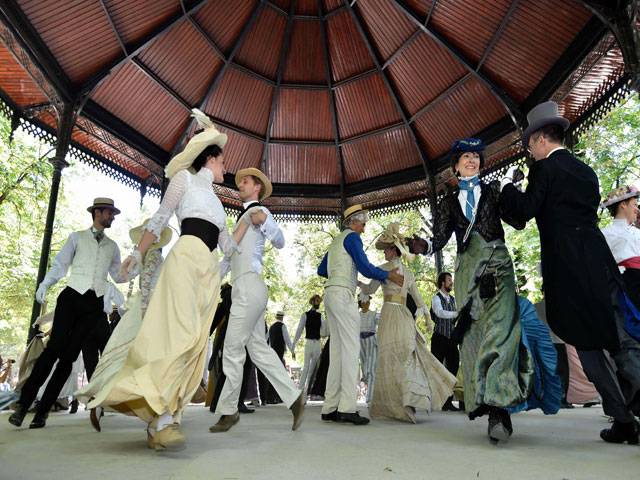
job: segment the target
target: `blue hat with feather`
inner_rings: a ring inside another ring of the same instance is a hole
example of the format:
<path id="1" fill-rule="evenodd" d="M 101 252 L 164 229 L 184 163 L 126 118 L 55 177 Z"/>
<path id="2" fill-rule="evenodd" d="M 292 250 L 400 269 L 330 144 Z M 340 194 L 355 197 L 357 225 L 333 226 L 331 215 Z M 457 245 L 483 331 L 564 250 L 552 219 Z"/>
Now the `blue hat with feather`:
<path id="1" fill-rule="evenodd" d="M 455 166 L 459 158 L 460 154 L 467 152 L 476 152 L 480 153 L 480 168 L 482 168 L 484 164 L 484 156 L 482 152 L 484 151 L 486 147 L 483 141 L 477 138 L 463 138 L 465 139 L 456 140 L 452 145 L 449 153 L 451 161 L 451 168 L 455 170 Z"/>

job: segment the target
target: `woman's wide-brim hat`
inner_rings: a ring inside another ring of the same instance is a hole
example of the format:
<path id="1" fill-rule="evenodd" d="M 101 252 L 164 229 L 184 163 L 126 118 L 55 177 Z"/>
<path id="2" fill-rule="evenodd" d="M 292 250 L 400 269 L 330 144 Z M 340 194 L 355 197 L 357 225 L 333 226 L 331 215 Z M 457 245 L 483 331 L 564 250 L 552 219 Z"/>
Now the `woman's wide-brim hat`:
<path id="1" fill-rule="evenodd" d="M 220 132 L 206 114 L 195 108 L 192 111 L 192 116 L 204 130 L 193 136 L 182 151 L 173 157 L 165 169 L 165 174 L 167 178 L 172 178 L 178 171 L 190 168 L 197 156 L 201 153 L 208 147 L 212 145 L 217 145 L 222 149 L 226 145 L 228 138 L 226 134 Z"/>
<path id="2" fill-rule="evenodd" d="M 173 233 L 170 227 L 165 227 L 162 231 L 160 236 L 149 248 L 149 250 L 154 249 L 160 249 L 167 245 L 171 240 Z M 130 238 L 134 245 L 138 245 L 142 237 L 144 231 L 150 219 L 146 219 L 142 224 L 131 229 L 129 231 Z"/>
<path id="3" fill-rule="evenodd" d="M 238 171 L 235 176 L 235 182 L 237 187 L 238 187 L 243 178 L 247 176 L 254 176 L 260 180 L 264 187 L 261 191 L 260 202 L 271 196 L 273 189 L 271 182 L 265 174 L 260 170 L 256 168 L 251 167 L 249 168 L 245 168 Z"/>
<path id="4" fill-rule="evenodd" d="M 115 215 L 122 213 L 117 207 L 116 209 L 113 199 L 108 198 L 104 197 L 98 197 L 94 199 L 93 205 L 89 206 L 87 209 L 88 212 L 92 212 L 96 209 L 111 209 Z"/>
<path id="5" fill-rule="evenodd" d="M 558 104 L 553 101 L 548 101 L 540 104 L 533 108 L 527 115 L 527 119 L 528 125 L 523 134 L 523 147 L 528 150 L 530 136 L 537 131 L 546 126 L 555 124 L 561 126 L 565 132 L 570 124 L 569 120 L 561 116 L 559 112 Z"/>
<path id="6" fill-rule="evenodd" d="M 343 222 L 345 222 L 351 217 L 359 213 L 367 213 L 368 215 L 368 210 L 364 209 L 362 204 L 356 204 L 347 208 L 343 213 Z"/>
<path id="7" fill-rule="evenodd" d="M 601 207 L 604 208 L 611 206 L 626 200 L 630 198 L 640 197 L 640 190 L 634 186 L 623 186 L 609 193 L 606 199 L 602 202 Z"/>
<path id="8" fill-rule="evenodd" d="M 384 250 L 391 247 L 397 247 L 401 254 L 409 259 L 413 259 L 414 255 L 410 253 L 405 244 L 405 235 L 400 234 L 400 225 L 396 222 L 391 222 L 386 228 L 376 241 L 375 248 L 379 250 Z"/>

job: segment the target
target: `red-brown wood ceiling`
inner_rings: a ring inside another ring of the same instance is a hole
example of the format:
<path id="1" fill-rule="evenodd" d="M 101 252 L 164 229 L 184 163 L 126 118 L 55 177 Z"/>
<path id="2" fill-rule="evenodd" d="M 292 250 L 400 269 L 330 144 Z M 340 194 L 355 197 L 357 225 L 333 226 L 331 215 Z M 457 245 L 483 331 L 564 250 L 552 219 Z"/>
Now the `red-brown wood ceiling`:
<path id="1" fill-rule="evenodd" d="M 91 100 L 167 152 L 175 152 L 186 129 L 193 130 L 188 107 L 202 107 L 230 136 L 225 158 L 230 172 L 249 166 L 264 168 L 275 184 L 340 185 L 343 170 L 347 197 L 350 184 L 421 165 L 421 152 L 428 162 L 445 154 L 454 139 L 474 135 L 508 115 L 502 102 L 444 46 L 419 29 L 400 6 L 413 11 L 472 63 L 491 81 L 520 104 L 530 95 L 590 19 L 590 14 L 578 1 L 521 0 L 501 26 L 513 3 L 508 0 L 451 0 L 427 1 L 358 0 L 351 12 L 346 2 L 338 0 L 233 0 L 210 0 L 190 17 L 181 19 L 125 62 L 115 67 L 90 93 Z M 138 43 L 183 8 L 178 0 L 16 0 L 19 6 L 72 84 L 79 87 L 124 55 L 121 46 Z M 6 49 L 0 47 L 0 89 L 20 107 L 44 102 L 46 98 Z M 579 114 L 580 105 L 622 64 L 617 49 L 592 82 L 566 94 L 567 114 Z M 85 130 L 77 130 L 74 139 L 138 173 L 140 169 L 111 147 L 99 147 Z M 417 185 L 415 179 L 395 191 L 400 197 Z M 274 199 L 274 204 L 286 205 L 294 200 Z M 393 194 L 392 188 L 378 192 L 382 197 Z M 298 201 L 306 209 L 311 204 Z"/>

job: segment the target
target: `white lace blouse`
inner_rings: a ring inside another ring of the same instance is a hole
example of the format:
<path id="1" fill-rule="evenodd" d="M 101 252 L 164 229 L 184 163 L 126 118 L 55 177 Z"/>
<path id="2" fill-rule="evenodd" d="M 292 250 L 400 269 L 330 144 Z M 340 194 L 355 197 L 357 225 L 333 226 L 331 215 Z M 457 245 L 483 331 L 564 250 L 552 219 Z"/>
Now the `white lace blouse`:
<path id="1" fill-rule="evenodd" d="M 180 224 L 186 218 L 199 218 L 210 222 L 217 226 L 220 232 L 218 241 L 218 245 L 224 254 L 229 255 L 236 249 L 237 245 L 229 233 L 226 226 L 226 214 L 221 202 L 215 193 L 213 187 L 213 173 L 207 168 L 202 168 L 197 174 L 193 174 L 186 170 L 182 170 L 175 174 L 171 180 L 159 208 L 148 223 L 146 229 L 158 238 L 161 232 L 167 225 L 174 212 Z"/>

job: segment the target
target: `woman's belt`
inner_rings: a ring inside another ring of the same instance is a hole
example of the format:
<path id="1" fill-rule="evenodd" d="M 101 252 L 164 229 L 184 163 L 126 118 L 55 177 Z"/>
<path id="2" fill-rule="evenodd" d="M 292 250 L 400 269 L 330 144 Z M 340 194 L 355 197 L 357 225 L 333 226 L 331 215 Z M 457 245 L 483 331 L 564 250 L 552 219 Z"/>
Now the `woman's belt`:
<path id="1" fill-rule="evenodd" d="M 394 303 L 402 305 L 406 305 L 406 297 L 399 295 L 384 295 L 384 302 L 387 303 Z"/>
<path id="2" fill-rule="evenodd" d="M 212 252 L 217 246 L 219 234 L 219 230 L 217 226 L 210 222 L 199 218 L 185 218 L 181 224 L 181 236 L 186 235 L 190 235 L 195 236 L 202 240 L 209 249 Z"/>
<path id="3" fill-rule="evenodd" d="M 618 263 L 618 266 L 624 267 L 628 269 L 640 269 L 640 256 L 635 256 L 637 257 L 631 257 Z"/>
<path id="4" fill-rule="evenodd" d="M 375 332 L 366 331 L 362 331 L 361 333 L 360 331 L 360 337 L 361 339 L 365 339 L 371 337 L 375 335 Z"/>

